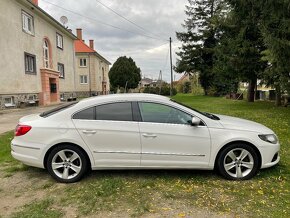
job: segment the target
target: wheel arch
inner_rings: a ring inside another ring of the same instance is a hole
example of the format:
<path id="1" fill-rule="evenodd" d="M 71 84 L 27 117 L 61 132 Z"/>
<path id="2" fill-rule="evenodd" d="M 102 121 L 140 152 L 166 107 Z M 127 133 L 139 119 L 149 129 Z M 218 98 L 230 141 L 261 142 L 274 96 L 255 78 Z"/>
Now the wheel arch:
<path id="1" fill-rule="evenodd" d="M 253 148 L 256 153 L 258 156 L 258 161 L 259 167 L 258 167 L 260 170 L 262 162 L 262 157 L 260 152 L 258 148 L 253 144 L 247 141 L 242 140 L 239 140 L 235 141 L 229 142 L 220 148 L 215 158 L 214 166 L 215 170 L 217 166 L 217 161 L 222 151 L 227 147 L 233 144 L 246 144 Z"/>
<path id="2" fill-rule="evenodd" d="M 91 169 L 92 165 L 91 160 L 89 156 L 85 150 L 80 146 L 74 143 L 68 142 L 62 142 L 57 144 L 56 144 L 50 147 L 45 154 L 43 161 L 43 165 L 46 170 L 47 168 L 47 160 L 50 153 L 53 149 L 59 146 L 64 145 L 69 145 L 78 147 L 84 154 L 87 160 L 88 164 L 88 168 Z"/>

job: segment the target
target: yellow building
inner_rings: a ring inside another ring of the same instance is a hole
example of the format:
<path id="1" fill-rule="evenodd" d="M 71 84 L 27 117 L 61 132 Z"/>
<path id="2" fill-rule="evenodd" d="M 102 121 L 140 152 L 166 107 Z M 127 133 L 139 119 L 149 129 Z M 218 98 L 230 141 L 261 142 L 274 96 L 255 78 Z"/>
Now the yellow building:
<path id="1" fill-rule="evenodd" d="M 87 45 L 83 39 L 82 34 L 82 29 L 77 29 L 77 40 L 75 40 L 76 63 L 75 67 L 76 71 L 76 87 L 77 95 L 81 97 L 85 97 L 93 95 L 101 95 L 108 94 L 110 90 L 109 75 L 108 77 L 109 69 L 109 65 L 112 64 L 97 52 L 95 51 L 94 46 L 94 40 L 89 40 L 89 45 Z"/>
<path id="2" fill-rule="evenodd" d="M 60 94 L 73 97 L 75 94 L 75 73 L 74 64 L 75 60 L 74 47 L 74 41 L 77 37 L 38 6 L 38 0 L 0 0 L 0 24 L 1 28 L 0 39 L 1 56 L 0 61 L 0 108 L 40 103 L 42 105 L 60 102 Z"/>

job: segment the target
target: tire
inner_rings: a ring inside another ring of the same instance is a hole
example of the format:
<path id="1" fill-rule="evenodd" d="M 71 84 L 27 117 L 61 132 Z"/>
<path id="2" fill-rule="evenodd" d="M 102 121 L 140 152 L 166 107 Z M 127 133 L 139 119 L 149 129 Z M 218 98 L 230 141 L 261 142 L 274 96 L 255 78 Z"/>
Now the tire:
<path id="1" fill-rule="evenodd" d="M 88 166 L 88 161 L 83 151 L 79 148 L 75 146 L 69 145 L 60 145 L 53 149 L 48 156 L 47 161 L 47 169 L 50 174 L 53 178 L 59 182 L 64 183 L 73 183 L 79 181 L 83 177 L 87 170 Z"/>
<path id="2" fill-rule="evenodd" d="M 217 168 L 220 174 L 225 178 L 231 180 L 246 180 L 250 179 L 258 173 L 259 167 L 259 158 L 256 152 L 250 145 L 246 144 L 239 143 L 235 143 L 228 146 L 223 149 L 220 153 L 217 160 Z"/>

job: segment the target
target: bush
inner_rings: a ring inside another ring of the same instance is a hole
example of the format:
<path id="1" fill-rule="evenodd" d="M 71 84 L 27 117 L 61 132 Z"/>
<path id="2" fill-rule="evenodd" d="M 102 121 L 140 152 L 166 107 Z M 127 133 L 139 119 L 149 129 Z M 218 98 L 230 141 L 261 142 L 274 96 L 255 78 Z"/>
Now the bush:
<path id="1" fill-rule="evenodd" d="M 170 86 L 166 85 L 167 86 L 162 86 L 161 89 L 161 91 L 159 87 L 145 87 L 143 92 L 145 93 L 156 94 L 162 95 L 165 96 L 170 96 Z M 171 94 L 176 95 L 177 93 L 177 91 L 174 87 L 172 91 L 174 92 Z"/>
<path id="2" fill-rule="evenodd" d="M 183 83 L 183 93 L 185 93 L 186 94 L 191 92 L 191 82 L 187 81 Z"/>

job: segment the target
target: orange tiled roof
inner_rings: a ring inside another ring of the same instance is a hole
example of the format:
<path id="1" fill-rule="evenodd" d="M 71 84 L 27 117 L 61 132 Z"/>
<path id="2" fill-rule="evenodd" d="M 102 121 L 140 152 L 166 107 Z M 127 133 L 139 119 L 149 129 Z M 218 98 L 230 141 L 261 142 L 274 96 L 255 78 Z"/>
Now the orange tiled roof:
<path id="1" fill-rule="evenodd" d="M 75 52 L 84 53 L 96 53 L 96 51 L 92 49 L 81 40 L 75 40 L 74 44 L 75 48 Z"/>

